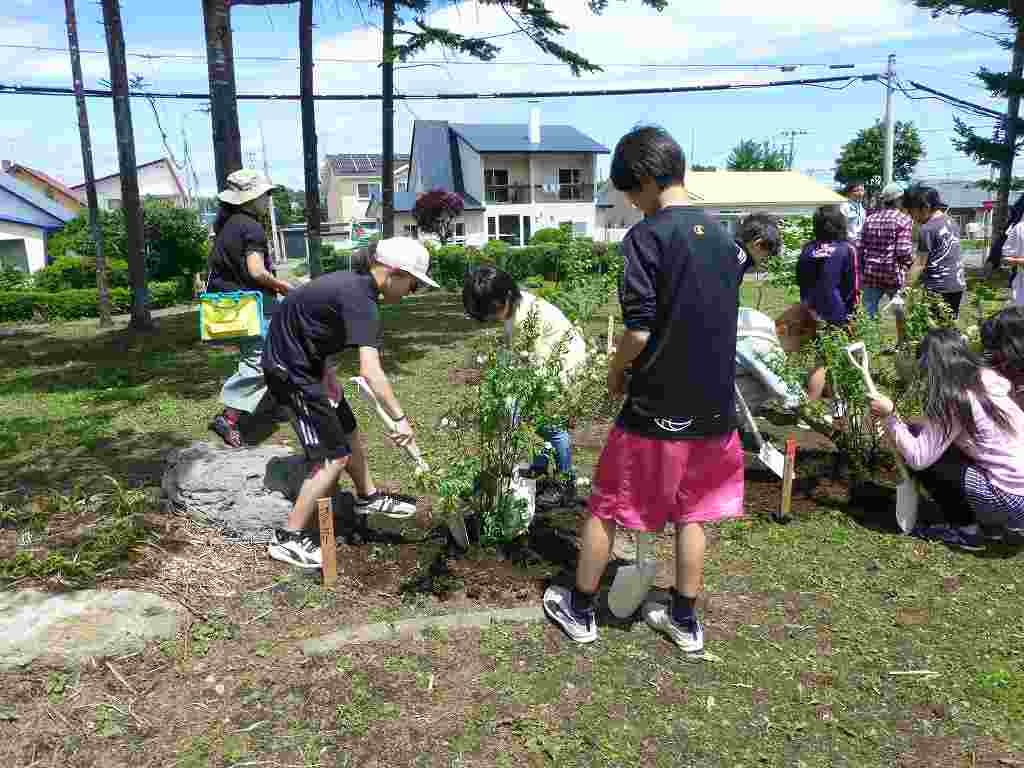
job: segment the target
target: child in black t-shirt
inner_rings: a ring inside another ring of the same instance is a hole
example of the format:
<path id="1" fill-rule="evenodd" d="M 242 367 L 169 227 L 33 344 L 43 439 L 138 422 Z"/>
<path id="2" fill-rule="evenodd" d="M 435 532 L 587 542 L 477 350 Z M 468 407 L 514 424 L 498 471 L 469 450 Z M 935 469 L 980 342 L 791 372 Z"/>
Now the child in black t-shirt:
<path id="1" fill-rule="evenodd" d="M 748 256 L 716 221 L 689 203 L 684 185 L 685 160 L 678 144 L 661 128 L 641 127 L 624 136 L 617 145 L 611 164 L 611 181 L 646 215 L 623 240 L 624 272 L 619 293 L 625 328 L 609 367 L 608 386 L 611 396 L 626 394 L 625 403 L 603 451 L 595 475 L 574 590 L 552 585 L 544 595 L 544 611 L 578 643 L 596 640 L 594 597 L 608 560 L 617 526 L 656 533 L 671 521 L 676 527 L 676 585 L 670 606 L 651 601 L 642 607 L 646 621 L 690 655 L 703 651 L 703 629 L 694 609 L 702 579 L 705 542 L 702 523 L 743 515 L 743 456 L 735 418 L 735 360 L 741 268 Z M 633 371 L 627 387 L 626 368 Z"/>

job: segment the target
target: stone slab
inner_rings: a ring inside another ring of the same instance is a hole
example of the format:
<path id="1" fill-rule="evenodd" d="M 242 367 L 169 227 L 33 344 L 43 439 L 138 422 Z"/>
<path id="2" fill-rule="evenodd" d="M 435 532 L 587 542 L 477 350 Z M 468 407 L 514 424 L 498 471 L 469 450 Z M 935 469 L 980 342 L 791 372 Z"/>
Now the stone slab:
<path id="1" fill-rule="evenodd" d="M 61 594 L 54 594 L 33 590 L 0 593 L 0 670 L 9 671 L 22 668 L 36 661 L 66 666 L 78 666 L 84 659 L 124 655 L 140 650 L 148 641 L 174 638 L 177 632 L 180 618 L 179 607 L 156 594 L 127 590 L 107 591 L 85 590 Z"/>

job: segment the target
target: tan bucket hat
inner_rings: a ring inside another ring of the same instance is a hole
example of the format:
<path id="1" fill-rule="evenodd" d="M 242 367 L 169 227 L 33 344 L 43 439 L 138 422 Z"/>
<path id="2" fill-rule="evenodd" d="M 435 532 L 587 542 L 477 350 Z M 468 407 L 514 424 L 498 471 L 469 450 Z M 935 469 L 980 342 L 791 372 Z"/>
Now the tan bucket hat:
<path id="1" fill-rule="evenodd" d="M 387 266 L 407 272 L 413 275 L 420 281 L 435 288 L 441 287 L 427 275 L 430 262 L 430 256 L 427 250 L 418 240 L 407 237 L 392 237 L 377 242 L 374 260 Z"/>
<path id="2" fill-rule="evenodd" d="M 256 199 L 267 193 L 280 188 L 280 185 L 274 185 L 268 177 L 252 169 L 244 168 L 231 173 L 227 179 L 227 189 L 219 193 L 218 199 L 226 203 L 238 206 L 243 205 Z"/>

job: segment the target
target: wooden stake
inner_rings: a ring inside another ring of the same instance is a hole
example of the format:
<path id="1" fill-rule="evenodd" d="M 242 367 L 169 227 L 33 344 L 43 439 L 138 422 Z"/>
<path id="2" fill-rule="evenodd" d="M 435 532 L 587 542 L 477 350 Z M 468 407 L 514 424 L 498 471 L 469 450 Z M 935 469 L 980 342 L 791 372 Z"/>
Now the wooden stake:
<path id="1" fill-rule="evenodd" d="M 320 498 L 318 502 L 318 510 L 322 561 L 323 583 L 325 587 L 333 587 L 337 581 L 336 552 L 336 545 L 333 521 L 333 507 L 331 498 Z"/>
<path id="2" fill-rule="evenodd" d="M 607 337 L 607 355 L 610 357 L 612 353 L 614 329 L 615 327 L 614 315 L 609 314 L 608 318 Z"/>
<path id="3" fill-rule="evenodd" d="M 796 441 L 792 436 L 786 439 L 786 446 L 782 496 L 780 510 L 776 520 L 780 522 L 787 522 L 790 518 L 793 479 L 795 468 Z"/>

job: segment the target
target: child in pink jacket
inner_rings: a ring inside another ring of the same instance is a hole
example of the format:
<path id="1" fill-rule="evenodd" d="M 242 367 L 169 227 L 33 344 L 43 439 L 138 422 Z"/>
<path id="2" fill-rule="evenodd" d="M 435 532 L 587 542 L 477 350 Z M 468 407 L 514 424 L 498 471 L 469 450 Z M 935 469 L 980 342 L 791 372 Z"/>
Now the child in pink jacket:
<path id="1" fill-rule="evenodd" d="M 949 328 L 928 331 L 919 348 L 919 366 L 926 385 L 925 422 L 912 431 L 895 412 L 892 400 L 882 395 L 870 404 L 874 415 L 885 418 L 885 429 L 906 462 L 941 509 L 947 524 L 914 530 L 915 535 L 942 540 L 968 550 L 984 549 L 979 525 L 990 535 L 1002 530 L 1021 531 L 1024 527 L 1024 413 L 1012 398 L 1010 382 L 969 351 L 960 332 Z"/>

